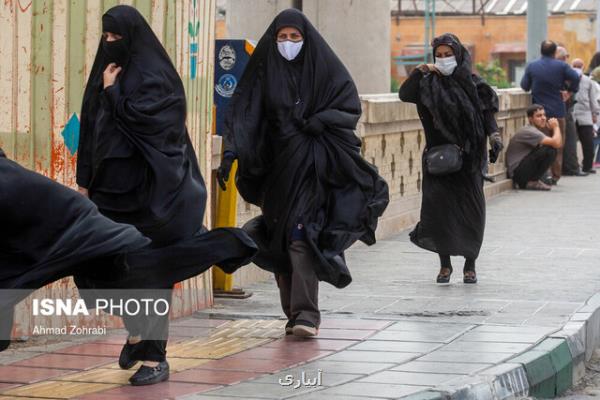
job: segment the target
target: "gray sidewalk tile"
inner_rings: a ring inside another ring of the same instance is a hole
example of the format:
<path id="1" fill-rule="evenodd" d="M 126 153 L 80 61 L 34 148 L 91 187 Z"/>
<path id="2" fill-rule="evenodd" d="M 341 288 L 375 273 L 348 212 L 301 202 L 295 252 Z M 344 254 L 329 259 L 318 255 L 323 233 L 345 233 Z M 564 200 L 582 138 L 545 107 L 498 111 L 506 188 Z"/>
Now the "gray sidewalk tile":
<path id="1" fill-rule="evenodd" d="M 321 359 L 324 361 L 362 362 L 379 363 L 402 363 L 422 355 L 422 353 L 396 352 L 390 351 L 386 352 L 378 351 L 359 351 L 346 350 L 334 354 Z"/>
<path id="2" fill-rule="evenodd" d="M 262 376 L 263 377 L 250 381 L 254 383 L 275 384 L 279 385 L 279 380 L 286 383 L 286 377 L 292 375 L 295 383 L 300 378 L 303 371 L 306 375 L 306 379 L 313 380 L 317 377 L 318 369 L 313 368 L 309 363 L 306 367 L 298 367 L 291 370 L 286 370 L 275 374 Z M 328 387 L 331 386 L 335 386 L 355 380 L 363 377 L 366 375 L 352 374 L 341 374 L 324 371 L 322 373 L 322 386 Z"/>
<path id="3" fill-rule="evenodd" d="M 413 361 L 390 369 L 396 371 L 411 372 L 434 373 L 461 374 L 472 374 L 490 367 L 494 365 L 490 363 L 469 363 L 449 362 L 417 361 Z"/>
<path id="4" fill-rule="evenodd" d="M 504 333 L 482 332 L 468 332 L 459 338 L 463 341 L 486 342 L 495 342 L 518 343 L 528 343 L 532 344 L 537 342 L 544 338 L 545 334 L 527 333 Z"/>
<path id="5" fill-rule="evenodd" d="M 479 352 L 471 351 L 467 352 L 451 351 L 438 350 L 421 357 L 414 361 L 450 362 L 477 363 L 491 363 L 493 364 L 501 362 L 513 356 L 511 353 L 497 353 Z"/>
<path id="6" fill-rule="evenodd" d="M 350 396 L 363 396 L 367 394 L 372 397 L 377 398 L 393 399 L 421 391 L 423 387 L 397 384 L 384 384 L 360 382 L 362 383 L 351 383 L 331 388 L 326 389 L 319 393 L 323 395 L 323 399 L 327 399 L 329 395 Z"/>
<path id="7" fill-rule="evenodd" d="M 469 332 L 478 332 L 501 333 L 512 333 L 519 334 L 517 333 L 547 335 L 556 331 L 556 327 L 529 326 L 515 326 L 495 325 L 487 324 L 485 325 L 481 325 L 474 328 Z"/>
<path id="8" fill-rule="evenodd" d="M 293 386 L 284 386 L 277 384 L 257 383 L 249 382 L 245 382 L 239 384 L 210 391 L 205 393 L 205 395 L 218 396 L 226 396 L 244 398 L 280 399 L 305 393 L 312 392 L 318 390 L 323 390 L 323 387 L 307 387 L 301 386 L 295 390 Z"/>
<path id="9" fill-rule="evenodd" d="M 359 344 L 353 346 L 349 349 L 356 351 L 373 351 L 396 352 L 415 352 L 426 353 L 432 351 L 441 345 L 438 343 L 410 342 L 382 341 L 371 340 L 370 339 Z"/>
<path id="10" fill-rule="evenodd" d="M 474 327 L 474 325 L 451 323 L 422 322 L 415 321 L 398 321 L 384 331 L 416 331 L 418 332 L 423 331 L 428 332 L 440 330 L 454 334 L 464 332 Z"/>
<path id="11" fill-rule="evenodd" d="M 409 341 L 422 342 L 443 343 L 447 343 L 460 334 L 456 333 L 450 333 L 442 329 L 439 330 L 423 331 L 390 331 L 386 330 L 378 333 L 369 338 L 369 340 L 390 341 Z"/>
<path id="12" fill-rule="evenodd" d="M 294 400 L 381 400 L 381 398 L 371 397 L 366 397 L 362 395 L 355 396 L 351 396 L 346 394 L 342 395 L 334 395 L 329 393 L 325 394 L 320 391 L 315 392 L 291 398 Z M 213 398 L 213 400 L 219 400 L 214 398 Z"/>
<path id="13" fill-rule="evenodd" d="M 502 353 L 514 354 L 522 352 L 528 349 L 532 345 L 525 343 L 516 343 L 494 342 L 477 342 L 457 340 L 443 347 L 443 350 L 448 351 L 467 352 L 479 352 Z"/>
<path id="14" fill-rule="evenodd" d="M 395 371 L 385 371 L 383 372 L 375 373 L 359 380 L 358 382 L 401 384 L 432 387 L 455 379 L 461 375 L 457 374 L 426 373 Z"/>
<path id="15" fill-rule="evenodd" d="M 289 370 L 288 371 L 304 370 L 308 371 L 311 370 L 315 371 L 321 369 L 325 375 L 327 373 L 342 374 L 348 374 L 367 375 L 394 367 L 398 363 L 374 363 L 362 361 L 351 362 L 347 361 L 333 361 L 317 360 Z"/>

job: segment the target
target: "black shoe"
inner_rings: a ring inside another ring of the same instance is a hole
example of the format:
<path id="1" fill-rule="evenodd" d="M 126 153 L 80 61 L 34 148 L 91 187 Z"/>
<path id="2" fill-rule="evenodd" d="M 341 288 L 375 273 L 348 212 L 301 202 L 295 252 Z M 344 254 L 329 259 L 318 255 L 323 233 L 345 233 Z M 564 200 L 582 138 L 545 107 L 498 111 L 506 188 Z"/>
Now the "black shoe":
<path id="1" fill-rule="evenodd" d="M 118 363 L 121 369 L 127 370 L 133 368 L 139 360 L 134 358 L 133 355 L 137 345 L 141 342 L 135 344 L 131 344 L 127 341 L 123 347 L 120 354 Z"/>
<path id="2" fill-rule="evenodd" d="M 596 174 L 597 172 L 596 170 L 592 169 L 583 171 L 584 173 L 591 174 Z"/>
<path id="3" fill-rule="evenodd" d="M 436 282 L 439 283 L 449 283 L 451 275 L 452 275 L 453 269 L 452 267 L 443 267 L 440 269 L 440 273 L 437 275 Z M 442 274 L 442 269 L 446 269 L 450 271 L 446 274 Z"/>
<path id="4" fill-rule="evenodd" d="M 477 283 L 477 279 L 476 272 L 473 270 L 466 270 L 468 271 L 463 271 L 463 283 L 468 284 L 473 284 Z"/>
<path id="5" fill-rule="evenodd" d="M 130 384 L 134 386 L 139 386 L 150 385 L 158 383 L 165 381 L 169 379 L 169 364 L 165 361 L 159 363 L 159 365 L 155 367 L 150 367 L 142 365 L 138 370 L 129 380 Z"/>
<path id="6" fill-rule="evenodd" d="M 557 180 L 551 177 L 543 177 L 539 180 L 542 182 L 547 185 L 548 185 L 552 186 L 557 184 Z"/>
<path id="7" fill-rule="evenodd" d="M 568 176 L 583 177 L 588 176 L 588 173 L 584 172 L 580 170 L 571 172 L 565 173 L 562 174 Z"/>
<path id="8" fill-rule="evenodd" d="M 290 320 L 289 319 L 285 326 L 285 334 L 288 335 L 292 335 L 293 333 L 294 321 Z"/>
<path id="9" fill-rule="evenodd" d="M 308 321 L 304 320 L 296 320 L 292 332 L 294 336 L 305 337 L 310 337 L 318 335 L 318 328 L 312 323 Z"/>

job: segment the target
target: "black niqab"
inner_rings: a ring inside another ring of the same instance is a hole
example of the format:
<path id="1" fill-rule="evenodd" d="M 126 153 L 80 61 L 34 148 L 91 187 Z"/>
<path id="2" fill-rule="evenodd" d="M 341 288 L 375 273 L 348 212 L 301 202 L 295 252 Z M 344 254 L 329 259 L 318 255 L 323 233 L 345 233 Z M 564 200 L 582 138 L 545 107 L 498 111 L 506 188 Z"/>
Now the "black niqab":
<path id="1" fill-rule="evenodd" d="M 287 250 L 293 225 L 302 222 L 306 230 L 307 240 L 319 258 L 321 264 L 315 266 L 319 278 L 340 288 L 349 285 L 351 278 L 342 253 L 358 239 L 368 244 L 374 244 L 377 221 L 388 204 L 388 187 L 375 168 L 360 156 L 360 141 L 353 132 L 361 114 L 361 106 L 356 88 L 350 74 L 322 37 L 301 12 L 291 9 L 279 14 L 259 41 L 233 97 L 225 123 L 226 148 L 237 154 L 239 161 L 237 187 L 245 200 L 261 207 L 263 215 L 249 222 L 245 227 L 259 245 L 260 251 L 254 262 L 270 271 L 289 272 L 290 266 Z M 303 47 L 299 56 L 290 63 L 277 50 L 276 33 L 285 26 L 295 27 L 303 33 Z M 311 119 L 318 119 L 324 126 L 323 132 L 314 138 L 301 130 Z"/>
<path id="2" fill-rule="evenodd" d="M 167 53 L 145 20 L 135 8 L 127 6 L 116 6 L 108 11 L 103 18 L 104 29 L 117 30 L 123 38 L 113 43 L 127 45 L 128 61 L 118 76 L 116 84 L 103 90 L 103 71 L 109 63 L 115 61 L 104 51 L 105 39 L 101 41 L 85 91 L 81 115 L 81 127 L 77 174 L 78 185 L 89 189 L 90 199 L 96 203 L 102 213 L 119 222 L 131 223 L 154 240 L 172 241 L 193 235 L 202 226 L 206 197 L 206 191 L 186 128 L 186 102 L 183 84 Z"/>

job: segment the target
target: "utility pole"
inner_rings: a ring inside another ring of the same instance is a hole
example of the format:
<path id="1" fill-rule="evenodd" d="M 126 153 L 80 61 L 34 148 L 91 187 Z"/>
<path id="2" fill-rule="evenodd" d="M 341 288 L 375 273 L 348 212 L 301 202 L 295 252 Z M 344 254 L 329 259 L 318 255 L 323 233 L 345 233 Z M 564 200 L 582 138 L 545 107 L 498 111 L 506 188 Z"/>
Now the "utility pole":
<path id="1" fill-rule="evenodd" d="M 600 4 L 600 0 L 596 0 L 596 47 L 596 51 L 600 51 Z"/>
<path id="2" fill-rule="evenodd" d="M 527 5 L 527 54 L 526 61 L 530 62 L 538 58 L 540 54 L 540 46 L 542 42 L 547 39 L 547 28 L 548 10 L 546 1 L 534 0 L 528 0 Z M 597 1 L 600 5 L 600 0 Z"/>

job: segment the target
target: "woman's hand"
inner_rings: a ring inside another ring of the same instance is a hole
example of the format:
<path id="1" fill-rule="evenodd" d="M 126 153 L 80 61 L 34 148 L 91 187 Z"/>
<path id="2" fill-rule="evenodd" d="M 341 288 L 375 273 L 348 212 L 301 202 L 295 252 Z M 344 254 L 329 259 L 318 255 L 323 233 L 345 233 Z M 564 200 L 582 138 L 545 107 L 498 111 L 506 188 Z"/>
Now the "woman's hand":
<path id="1" fill-rule="evenodd" d="M 103 74 L 103 88 L 105 89 L 113 85 L 115 85 L 114 84 L 119 73 L 121 72 L 122 68 L 117 66 L 115 63 L 110 63 L 105 70 Z"/>
<path id="2" fill-rule="evenodd" d="M 425 73 L 435 72 L 433 73 L 439 73 L 438 69 L 436 68 L 434 64 L 421 64 L 416 67 L 422 72 Z"/>

